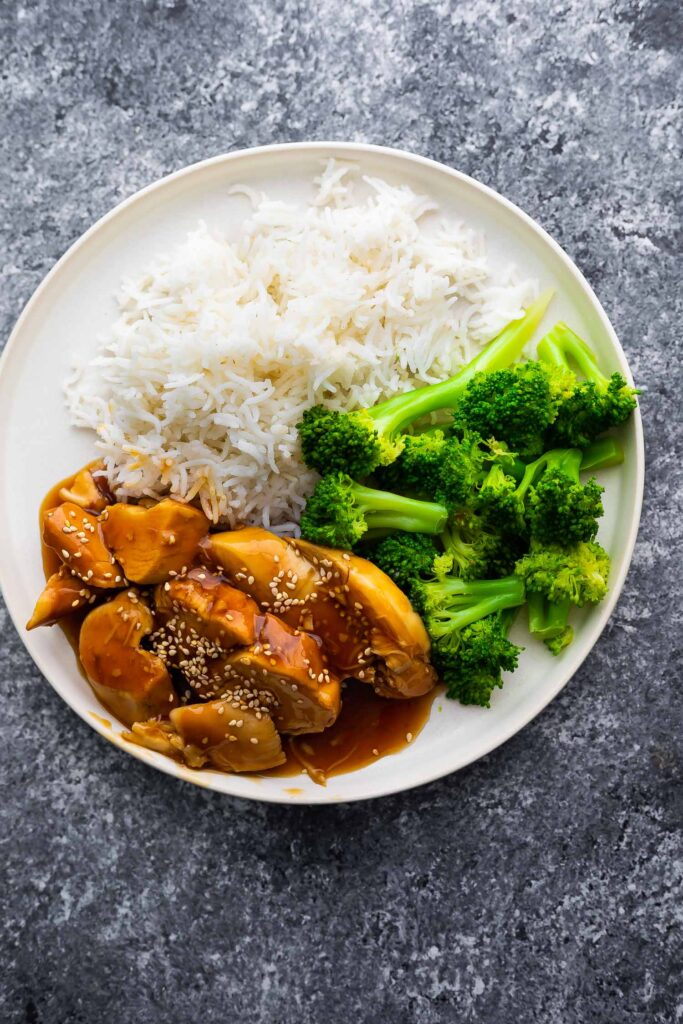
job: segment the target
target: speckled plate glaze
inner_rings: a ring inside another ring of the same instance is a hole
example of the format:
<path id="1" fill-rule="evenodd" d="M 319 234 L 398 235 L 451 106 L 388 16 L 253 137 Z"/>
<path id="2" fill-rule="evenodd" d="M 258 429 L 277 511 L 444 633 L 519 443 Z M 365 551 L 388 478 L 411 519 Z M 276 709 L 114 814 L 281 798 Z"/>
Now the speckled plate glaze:
<path id="1" fill-rule="evenodd" d="M 436 699 L 429 722 L 410 747 L 357 772 L 332 778 L 324 789 L 305 777 L 260 779 L 189 770 L 156 753 L 128 744 L 120 736 L 122 729 L 99 705 L 76 665 L 73 653 L 60 629 L 42 629 L 29 634 L 23 629 L 43 582 L 38 537 L 37 510 L 48 487 L 93 457 L 93 436 L 69 426 L 60 388 L 73 356 L 91 353 L 98 336 L 116 316 L 114 296 L 122 276 L 137 272 L 156 253 L 180 238 L 201 219 L 237 231 L 246 211 L 245 200 L 228 195 L 229 187 L 240 182 L 283 198 L 306 198 L 322 161 L 331 157 L 356 163 L 362 171 L 434 196 L 447 216 L 461 217 L 485 231 L 493 265 L 514 262 L 524 274 L 537 277 L 542 287 L 553 286 L 557 294 L 545 323 L 564 318 L 594 346 L 604 366 L 631 376 L 619 341 L 592 289 L 566 254 L 536 223 L 506 199 L 467 176 L 430 160 L 394 150 L 357 144 L 319 142 L 266 147 L 214 157 L 164 178 L 126 200 L 88 230 L 54 267 L 28 303 L 15 328 L 0 363 L 0 408 L 4 412 L 0 443 L 0 512 L 4 536 L 0 554 L 0 582 L 11 616 L 37 666 L 63 699 L 100 735 L 142 761 L 179 778 L 229 795 L 285 803 L 331 803 L 373 798 L 420 785 L 461 768 L 499 746 L 537 715 L 569 681 L 600 636 L 620 593 L 632 555 L 641 509 L 644 459 L 641 421 L 638 413 L 622 432 L 627 455 L 624 466 L 602 473 L 607 506 L 599 537 L 614 558 L 610 597 L 600 606 L 576 617 L 576 641 L 556 660 L 518 624 L 512 638 L 526 645 L 518 671 L 494 697 L 490 711 Z"/>

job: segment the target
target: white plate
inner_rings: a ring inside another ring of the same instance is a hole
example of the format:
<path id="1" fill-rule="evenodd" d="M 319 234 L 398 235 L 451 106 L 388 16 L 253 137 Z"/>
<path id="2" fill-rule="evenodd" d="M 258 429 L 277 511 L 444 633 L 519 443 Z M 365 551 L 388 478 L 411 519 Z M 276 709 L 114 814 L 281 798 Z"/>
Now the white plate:
<path id="1" fill-rule="evenodd" d="M 81 237 L 51 271 L 23 311 L 0 362 L 0 407 L 4 416 L 0 447 L 0 520 L 3 524 L 0 582 L 12 618 L 38 668 L 67 703 L 101 735 L 139 759 L 173 775 L 227 794 L 286 803 L 327 803 L 376 797 L 428 782 L 464 766 L 497 747 L 529 722 L 564 686 L 594 646 L 618 598 L 631 559 L 641 508 L 644 460 L 641 421 L 637 413 L 622 433 L 628 457 L 622 467 L 603 473 L 606 511 L 599 537 L 614 559 L 610 595 L 602 605 L 581 615 L 573 645 L 556 660 L 517 625 L 517 638 L 527 646 L 518 670 L 494 696 L 491 709 L 464 708 L 455 702 L 436 700 L 429 723 L 410 747 L 359 771 L 332 778 L 324 789 L 304 777 L 264 779 L 191 771 L 162 756 L 122 741 L 118 723 L 109 728 L 99 716 L 106 716 L 76 666 L 73 653 L 60 629 L 43 629 L 27 634 L 24 627 L 43 583 L 38 536 L 38 507 L 49 487 L 93 457 L 93 436 L 69 427 L 60 388 L 74 353 L 92 353 L 98 336 L 117 315 L 113 297 L 122 276 L 139 271 L 153 255 L 184 235 L 201 218 L 236 230 L 246 211 L 245 200 L 228 195 L 229 186 L 242 182 L 283 198 L 305 198 L 324 158 L 353 160 L 364 171 L 433 195 L 447 214 L 462 218 L 485 230 L 493 263 L 513 261 L 522 272 L 557 290 L 546 324 L 565 318 L 596 350 L 604 367 L 630 375 L 620 343 L 594 293 L 570 259 L 538 225 L 507 200 L 465 175 L 423 158 L 390 149 L 354 144 L 307 143 L 260 148 L 212 158 L 160 180 L 119 205 Z"/>

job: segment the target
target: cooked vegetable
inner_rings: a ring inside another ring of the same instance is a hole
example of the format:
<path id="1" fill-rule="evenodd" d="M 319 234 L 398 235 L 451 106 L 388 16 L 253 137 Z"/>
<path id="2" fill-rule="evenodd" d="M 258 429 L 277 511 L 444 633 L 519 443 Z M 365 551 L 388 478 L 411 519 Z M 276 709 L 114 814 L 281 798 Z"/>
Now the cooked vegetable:
<path id="1" fill-rule="evenodd" d="M 498 529 L 485 516 L 466 509 L 452 516 L 446 529 L 441 536 L 444 552 L 436 567 L 438 576 L 447 572 L 464 579 L 482 579 L 488 577 L 502 577 L 511 573 L 515 562 L 525 548 L 525 540 L 516 534 Z"/>
<path id="2" fill-rule="evenodd" d="M 368 549 L 367 554 L 370 559 L 399 586 L 402 591 L 410 597 L 415 581 L 426 580 L 434 577 L 438 570 L 439 559 L 443 556 L 436 544 L 433 536 L 416 533 L 398 532 L 373 543 Z"/>
<path id="3" fill-rule="evenodd" d="M 493 689 L 503 687 L 502 671 L 515 671 L 522 649 L 508 640 L 508 633 L 514 619 L 515 609 L 489 615 L 462 629 L 457 636 L 445 638 L 434 646 L 433 655 L 434 662 L 446 687 L 447 696 L 462 703 L 490 707 L 490 700 Z"/>
<path id="4" fill-rule="evenodd" d="M 480 371 L 493 371 L 509 365 L 518 357 L 540 322 L 552 297 L 552 291 L 547 291 L 531 304 L 522 318 L 511 323 L 478 355 L 458 373 L 448 380 L 396 396 L 369 409 L 340 412 L 318 405 L 306 411 L 298 427 L 304 459 L 307 465 L 321 473 L 345 473 L 361 480 L 380 466 L 387 466 L 397 458 L 403 449 L 404 439 L 400 434 L 413 422 L 435 411 L 454 407 L 471 379 Z"/>
<path id="5" fill-rule="evenodd" d="M 532 544 L 529 553 L 519 560 L 515 567 L 515 573 L 524 583 L 528 600 L 530 632 L 544 640 L 551 651 L 556 654 L 571 642 L 573 634 L 568 618 L 571 606 L 599 603 L 606 596 L 610 564 L 608 553 L 596 542 L 580 542 L 571 546 Z"/>
<path id="6" fill-rule="evenodd" d="M 616 438 L 607 435 L 595 441 L 583 451 L 580 466 L 580 473 L 614 467 L 622 464 L 624 460 L 624 451 L 622 446 Z M 526 464 L 516 457 L 508 465 L 503 467 L 517 482 L 521 481 L 527 468 Z"/>
<path id="7" fill-rule="evenodd" d="M 483 476 L 486 456 L 480 435 L 465 431 L 462 438 L 446 436 L 443 430 L 435 428 L 413 436 L 406 435 L 403 442 L 403 450 L 392 464 L 378 471 L 377 478 L 382 486 L 393 490 L 410 491 L 425 495 L 451 509 L 468 504 L 477 485 Z"/>
<path id="8" fill-rule="evenodd" d="M 438 503 L 422 501 L 360 485 L 344 474 L 323 476 L 308 500 L 300 521 L 302 536 L 313 542 L 341 548 L 353 548 L 368 530 L 385 529 L 419 533 L 438 534 L 444 528 L 447 518 L 447 509 Z"/>
<path id="9" fill-rule="evenodd" d="M 491 373 L 480 372 L 470 381 L 453 414 L 454 428 L 460 432 L 475 432 L 485 438 L 492 437 L 504 443 L 524 460 L 532 459 L 543 453 L 546 432 L 555 419 L 561 404 L 572 392 L 575 379 L 571 371 L 531 361 Z"/>
<path id="10" fill-rule="evenodd" d="M 528 533 L 544 543 L 586 541 L 594 538 L 598 528 L 597 520 L 604 512 L 601 499 L 603 489 L 592 479 L 582 486 L 579 475 L 583 453 L 577 449 L 557 449 L 545 453 L 527 466 L 519 484 L 497 464 L 491 467 L 477 498 L 478 508 L 492 524 L 505 533 L 524 536 Z"/>
<path id="11" fill-rule="evenodd" d="M 501 671 L 514 669 L 521 649 L 507 639 L 512 619 L 504 612 L 525 603 L 524 583 L 518 577 L 509 576 L 498 580 L 465 581 L 453 578 L 425 583 L 415 587 L 414 593 L 424 616 L 427 628 L 433 640 L 432 659 L 447 689 L 448 696 L 467 704 L 471 703 L 489 707 L 492 690 L 502 685 Z"/>
<path id="12" fill-rule="evenodd" d="M 557 416 L 548 433 L 547 447 L 564 446 L 585 448 L 603 432 L 626 421 L 637 406 L 636 397 L 638 390 L 631 387 L 620 373 L 616 372 L 608 376 L 602 373 L 591 348 L 564 322 L 560 322 L 538 343 L 538 357 L 546 366 L 568 371 L 574 363 L 586 379 L 577 382 L 558 408 Z"/>

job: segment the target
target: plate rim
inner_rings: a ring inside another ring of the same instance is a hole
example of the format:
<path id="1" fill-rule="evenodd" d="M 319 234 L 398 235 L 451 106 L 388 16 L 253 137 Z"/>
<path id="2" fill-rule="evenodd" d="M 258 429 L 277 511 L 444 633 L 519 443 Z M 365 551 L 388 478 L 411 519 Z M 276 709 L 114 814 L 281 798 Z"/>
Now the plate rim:
<path id="1" fill-rule="evenodd" d="M 536 718 L 561 691 L 581 667 L 602 634 L 621 594 L 631 564 L 642 512 L 644 485 L 645 457 L 642 417 L 638 407 L 633 418 L 635 458 L 635 509 L 623 549 L 624 557 L 619 573 L 611 582 L 608 598 L 600 607 L 594 635 L 576 666 L 559 672 L 556 681 L 533 710 L 489 742 L 474 757 L 454 758 L 448 767 L 418 772 L 406 782 L 393 783 L 391 772 L 386 781 L 369 785 L 366 792 L 345 796 L 337 796 L 324 789 L 295 796 L 283 790 L 243 793 L 230 792 L 223 787 L 231 775 L 212 771 L 193 772 L 169 758 L 155 757 L 153 752 L 125 741 L 85 709 L 77 706 L 52 680 L 44 656 L 31 650 L 27 642 L 24 629 L 3 582 L 5 576 L 4 555 L 0 549 L 0 586 L 10 618 L 28 654 L 45 679 L 62 700 L 85 722 L 108 742 L 148 765 L 179 780 L 233 798 L 296 806 L 352 803 L 405 792 L 445 777 L 473 764 L 507 742 Z M 436 160 L 398 148 L 368 143 L 337 140 L 314 140 L 249 147 L 216 154 L 166 174 L 119 201 L 73 241 L 42 279 L 21 310 L 0 357 L 0 387 L 19 344 L 24 324 L 44 293 L 71 258 L 111 221 L 164 186 L 213 166 L 233 163 L 244 157 L 275 155 L 297 150 L 322 155 L 331 149 L 345 152 L 337 158 L 358 154 L 383 155 L 443 173 L 479 192 L 518 218 L 552 250 L 589 301 L 613 347 L 628 381 L 633 385 L 633 379 L 625 353 L 615 330 L 594 290 L 577 265 L 541 224 L 505 196 L 472 176 Z M 213 784 L 214 777 L 224 781 L 221 788 Z"/>

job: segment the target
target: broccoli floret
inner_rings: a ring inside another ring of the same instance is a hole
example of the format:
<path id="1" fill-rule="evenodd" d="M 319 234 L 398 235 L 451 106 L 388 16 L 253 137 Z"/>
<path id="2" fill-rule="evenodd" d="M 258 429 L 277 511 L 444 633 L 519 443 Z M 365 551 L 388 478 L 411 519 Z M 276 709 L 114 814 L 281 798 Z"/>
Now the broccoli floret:
<path id="1" fill-rule="evenodd" d="M 560 321 L 538 344 L 538 357 L 546 366 L 567 370 L 574 363 L 586 380 L 577 380 L 574 387 L 558 408 L 557 417 L 548 432 L 547 442 L 548 446 L 567 446 L 585 448 L 603 432 L 626 421 L 637 406 L 636 397 L 638 390 L 631 387 L 622 375 L 616 372 L 607 376 L 600 371 L 595 355 L 587 344 L 564 323 Z"/>
<path id="2" fill-rule="evenodd" d="M 578 461 L 564 460 L 560 465 L 547 468 L 536 485 L 530 490 L 528 517 L 532 536 L 545 543 L 552 543 L 562 539 L 569 543 L 592 540 L 595 536 L 598 528 L 597 520 L 604 512 L 601 496 L 604 489 L 592 479 L 582 486 L 579 476 L 580 452 Z"/>
<path id="3" fill-rule="evenodd" d="M 597 520 L 604 512 L 601 499 L 603 489 L 592 479 L 582 486 L 579 475 L 583 453 L 577 449 L 557 449 L 546 453 L 526 467 L 522 480 L 518 483 L 497 464 L 492 467 L 483 483 L 476 500 L 476 508 L 502 532 L 522 537 L 528 534 L 545 543 L 561 542 L 568 543 L 592 540 L 597 532 Z"/>
<path id="4" fill-rule="evenodd" d="M 436 570 L 435 565 L 440 555 L 434 537 L 425 534 L 399 532 L 372 544 L 365 553 L 369 559 L 384 572 L 410 597 L 416 581 L 433 578 Z"/>
<path id="5" fill-rule="evenodd" d="M 572 392 L 576 378 L 571 371 L 552 366 L 546 367 L 537 362 L 528 362 L 491 373 L 478 373 L 469 384 L 454 412 L 454 427 L 460 431 L 474 431 L 485 437 L 493 437 L 504 442 L 524 460 L 536 458 L 544 449 L 544 438 L 547 430 L 556 418 L 558 407 Z"/>
<path id="6" fill-rule="evenodd" d="M 542 638 L 554 655 L 559 653 L 573 640 L 573 631 L 567 623 L 571 607 L 599 603 L 607 593 L 610 560 L 606 551 L 596 542 L 582 542 L 568 547 L 533 543 L 530 552 L 518 561 L 514 572 L 523 580 L 527 594 L 530 632 Z"/>
<path id="7" fill-rule="evenodd" d="M 414 600 L 423 615 L 432 643 L 432 660 L 446 686 L 448 696 L 462 702 L 489 706 L 493 689 L 502 685 L 501 670 L 514 670 L 521 649 L 508 641 L 507 636 L 511 622 L 507 609 L 515 609 L 525 602 L 523 582 L 513 575 L 499 580 L 466 581 L 450 577 L 416 586 Z"/>
<path id="8" fill-rule="evenodd" d="M 481 487 L 474 499 L 475 510 L 497 531 L 512 535 L 527 536 L 528 530 L 525 515 L 525 501 L 528 490 L 531 485 L 530 472 L 532 464 L 525 471 L 519 482 L 499 464 L 494 464 L 485 477 Z"/>
<path id="9" fill-rule="evenodd" d="M 524 542 L 515 536 L 501 534 L 483 517 L 468 509 L 461 509 L 450 517 L 448 526 L 441 536 L 444 552 L 435 567 L 437 575 L 451 574 L 466 580 L 501 577 L 511 573 L 515 563 L 525 548 Z"/>
<path id="10" fill-rule="evenodd" d="M 332 474 L 321 478 L 306 504 L 300 523 L 302 536 L 315 543 L 343 548 L 352 548 L 369 529 L 396 530 L 419 533 L 438 534 L 443 530 L 447 519 L 447 511 L 444 506 L 431 502 L 422 501 L 359 485 L 344 474 Z"/>
<path id="11" fill-rule="evenodd" d="M 482 441 L 479 435 L 467 433 L 462 439 L 446 437 L 442 429 L 434 429 L 413 436 L 405 435 L 403 450 L 393 463 L 379 471 L 377 478 L 382 486 L 392 489 L 414 491 L 428 496 L 450 508 L 456 508 L 467 504 L 481 479 L 487 454 L 482 447 Z"/>
<path id="12" fill-rule="evenodd" d="M 516 562 L 515 572 L 524 582 L 527 593 L 540 593 L 551 602 L 567 600 L 574 605 L 581 606 L 587 603 L 598 603 L 606 596 L 610 564 L 609 554 L 596 542 L 581 542 L 566 548 L 558 544 L 543 546 L 533 542 L 529 553 Z"/>
<path id="13" fill-rule="evenodd" d="M 307 410 L 298 426 L 303 457 L 307 465 L 323 474 L 341 472 L 357 478 L 364 478 L 380 466 L 387 466 L 401 454 L 404 442 L 401 432 L 418 419 L 438 410 L 453 408 L 474 375 L 481 371 L 493 371 L 509 365 L 519 356 L 542 318 L 552 295 L 550 290 L 530 305 L 523 317 L 511 323 L 477 356 L 453 377 L 445 381 L 396 396 L 371 408 L 346 413 L 331 410 L 319 405 Z"/>

